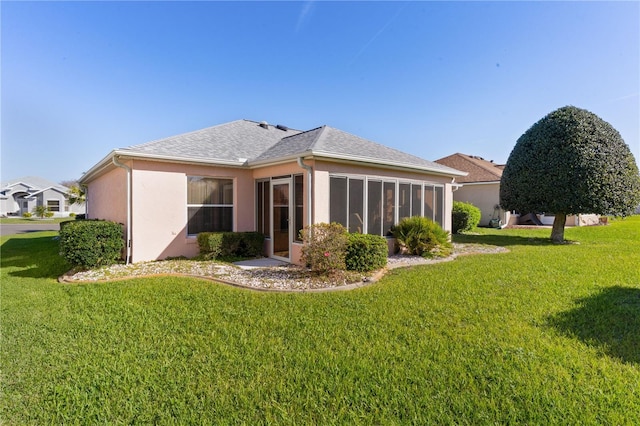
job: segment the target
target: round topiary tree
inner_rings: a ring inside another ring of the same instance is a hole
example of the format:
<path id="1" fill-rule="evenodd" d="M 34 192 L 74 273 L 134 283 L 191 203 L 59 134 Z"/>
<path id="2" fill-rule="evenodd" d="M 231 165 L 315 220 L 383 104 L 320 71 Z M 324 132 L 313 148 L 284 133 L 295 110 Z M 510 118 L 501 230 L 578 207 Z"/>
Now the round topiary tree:
<path id="1" fill-rule="evenodd" d="M 554 242 L 564 242 L 564 228 L 567 215 L 585 213 L 625 216 L 631 214 L 640 202 L 640 175 L 633 155 L 619 133 L 608 123 L 589 111 L 571 106 L 567 106 L 552 112 L 536 123 L 519 138 L 509 157 L 501 178 L 500 203 L 505 210 L 515 210 L 521 213 L 533 213 L 547 212 L 555 214 L 551 238 Z"/>

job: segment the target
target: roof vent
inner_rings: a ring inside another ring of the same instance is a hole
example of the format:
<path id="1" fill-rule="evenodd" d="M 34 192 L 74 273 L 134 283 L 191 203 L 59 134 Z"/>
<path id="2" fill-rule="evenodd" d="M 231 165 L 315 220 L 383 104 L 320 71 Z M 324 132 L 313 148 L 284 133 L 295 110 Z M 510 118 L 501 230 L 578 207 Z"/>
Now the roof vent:
<path id="1" fill-rule="evenodd" d="M 268 125 L 269 126 L 267 122 L 265 121 L 261 121 L 259 124 L 259 126 L 265 129 L 268 129 Z"/>
<path id="2" fill-rule="evenodd" d="M 279 124 L 275 127 L 278 129 L 283 131 L 287 131 L 289 130 L 288 127 L 280 124 Z"/>

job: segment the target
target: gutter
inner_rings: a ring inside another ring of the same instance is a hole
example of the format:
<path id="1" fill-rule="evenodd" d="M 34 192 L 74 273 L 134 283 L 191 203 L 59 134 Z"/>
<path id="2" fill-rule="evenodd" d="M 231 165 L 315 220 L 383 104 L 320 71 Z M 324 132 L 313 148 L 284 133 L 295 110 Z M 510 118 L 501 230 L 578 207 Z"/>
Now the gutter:
<path id="1" fill-rule="evenodd" d="M 100 173 L 113 162 L 113 157 L 116 156 L 121 159 L 137 159 L 161 162 L 167 162 L 204 165 L 224 166 L 242 168 L 247 166 L 247 161 L 236 161 L 216 159 L 202 159 L 151 154 L 131 152 L 126 150 L 116 149 L 112 151 L 84 174 L 79 182 L 85 182 L 92 179 L 96 175 Z"/>
<path id="2" fill-rule="evenodd" d="M 313 170 L 312 166 L 310 166 L 304 163 L 303 157 L 298 157 L 297 162 L 299 166 L 307 171 L 307 226 L 312 225 L 312 174 Z"/>
<path id="3" fill-rule="evenodd" d="M 112 156 L 112 161 L 115 166 L 125 169 L 127 178 L 127 184 L 126 182 L 127 192 L 127 202 L 126 245 L 126 254 L 125 263 L 126 265 L 130 264 L 131 256 L 131 250 L 132 246 L 131 241 L 131 226 L 132 220 L 131 197 L 131 168 L 128 166 L 120 162 L 117 155 Z"/>

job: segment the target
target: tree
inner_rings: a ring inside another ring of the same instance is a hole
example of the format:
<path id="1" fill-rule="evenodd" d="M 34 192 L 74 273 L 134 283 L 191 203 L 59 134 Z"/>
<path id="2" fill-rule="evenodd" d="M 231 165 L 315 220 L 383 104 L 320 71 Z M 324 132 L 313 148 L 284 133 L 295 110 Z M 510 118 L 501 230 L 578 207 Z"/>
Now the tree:
<path id="1" fill-rule="evenodd" d="M 82 187 L 78 185 L 70 186 L 66 196 L 70 204 L 83 204 L 86 200 L 86 196 L 85 192 Z"/>
<path id="2" fill-rule="evenodd" d="M 550 113 L 535 124 L 520 137 L 509 157 L 502 176 L 500 190 L 500 205 L 507 210 L 515 210 L 521 213 L 555 213 L 551 241 L 559 243 L 564 241 L 564 228 L 567 215 L 585 213 L 621 216 L 631 215 L 640 202 L 640 175 L 633 155 L 619 133 L 608 123 L 589 111 L 571 106 L 566 106 Z"/>
<path id="3" fill-rule="evenodd" d="M 42 219 L 46 216 L 49 211 L 49 207 L 42 205 L 38 205 L 33 208 L 33 212 L 38 218 Z"/>

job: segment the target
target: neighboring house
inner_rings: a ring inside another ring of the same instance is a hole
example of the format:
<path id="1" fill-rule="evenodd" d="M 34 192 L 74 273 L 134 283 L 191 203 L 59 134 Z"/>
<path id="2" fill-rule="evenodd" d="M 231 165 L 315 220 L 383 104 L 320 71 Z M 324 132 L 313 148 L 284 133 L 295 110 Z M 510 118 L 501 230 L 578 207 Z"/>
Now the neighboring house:
<path id="1" fill-rule="evenodd" d="M 87 187 L 87 217 L 113 220 L 124 224 L 128 242 L 127 260 L 136 262 L 183 255 L 189 257 L 198 254 L 197 234 L 206 231 L 259 231 L 267 237 L 265 251 L 268 256 L 300 264 L 301 249 L 300 230 L 309 223 L 340 222 L 351 231 L 388 236 L 391 227 L 404 217 L 422 215 L 433 219 L 450 231 L 453 181 L 465 173 L 364 139 L 328 126 L 302 131 L 246 120 L 239 120 L 200 130 L 112 151 L 85 174 L 80 182 Z"/>
<path id="2" fill-rule="evenodd" d="M 4 216 L 13 215 L 20 216 L 27 212 L 32 212 L 35 207 L 44 205 L 52 212 L 54 213 L 54 217 L 62 217 L 69 216 L 70 213 L 80 214 L 85 212 L 85 208 L 84 204 L 80 204 L 70 205 L 66 197 L 69 188 L 59 184 L 54 183 L 40 177 L 28 176 L 22 178 L 11 180 L 6 182 L 0 183 L 0 215 Z"/>
<path id="3" fill-rule="evenodd" d="M 454 200 L 472 203 L 482 211 L 480 226 L 492 226 L 491 219 L 499 219 L 501 225 L 517 225 L 521 215 L 502 210 L 499 205 L 500 201 L 500 183 L 504 166 L 486 160 L 481 157 L 458 153 L 436 160 L 436 162 L 468 173 L 467 175 L 456 180 L 463 185 L 453 193 Z M 591 214 L 567 215 L 566 226 L 575 226 L 596 225 L 600 223 L 599 215 Z M 552 225 L 555 218 L 554 213 L 537 213 L 538 224 L 547 225 Z"/>
<path id="4" fill-rule="evenodd" d="M 467 172 L 469 174 L 455 180 L 463 185 L 453 193 L 454 201 L 470 202 L 481 210 L 480 226 L 490 226 L 492 219 L 497 219 L 503 224 L 509 224 L 510 213 L 499 208 L 500 196 L 500 182 L 504 165 L 499 165 L 478 156 L 456 153 L 435 161 L 440 164 Z"/>

